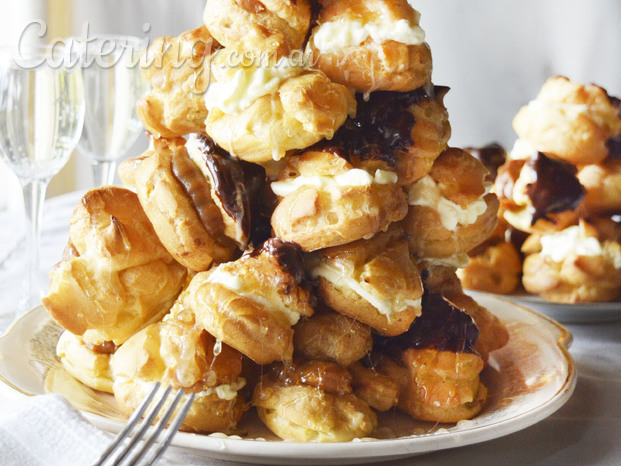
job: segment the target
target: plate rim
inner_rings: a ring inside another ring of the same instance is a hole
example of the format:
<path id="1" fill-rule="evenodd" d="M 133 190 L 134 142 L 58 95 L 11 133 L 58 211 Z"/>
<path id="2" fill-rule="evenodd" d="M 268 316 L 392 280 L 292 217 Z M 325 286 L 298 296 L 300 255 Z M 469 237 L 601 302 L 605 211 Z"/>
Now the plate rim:
<path id="1" fill-rule="evenodd" d="M 487 294 L 487 299 L 501 301 L 551 325 L 557 332 L 549 342 L 558 349 L 567 368 L 564 380 L 555 393 L 549 395 L 544 402 L 509 417 L 497 420 L 484 425 L 464 429 L 457 432 L 452 431 L 440 432 L 390 439 L 357 440 L 346 442 L 322 443 L 321 448 L 317 448 L 317 442 L 273 441 L 258 439 L 247 439 L 221 434 L 198 434 L 182 432 L 175 436 L 171 446 L 185 448 L 212 458 L 234 461 L 256 462 L 259 458 L 263 460 L 294 460 L 299 461 L 331 458 L 336 459 L 359 460 L 371 456 L 376 460 L 401 458 L 434 451 L 466 446 L 505 436 L 534 425 L 552 414 L 565 404 L 572 394 L 577 383 L 577 371 L 569 349 L 573 339 L 572 333 L 565 327 L 550 317 L 520 304 L 496 295 Z M 0 343 L 26 321 L 32 318 L 38 326 L 54 320 L 42 306 L 37 306 L 15 320 L 0 337 Z M 81 408 L 77 409 L 98 428 L 113 433 L 121 430 L 124 423 Z M 14 385 L 0 371 L 0 381 L 20 394 L 28 396 L 39 396 L 34 393 L 30 393 Z M 252 452 L 248 452 L 249 441 L 252 446 Z M 197 446 L 197 437 L 202 445 Z M 459 436 L 459 442 L 455 441 L 455 436 Z M 381 452 L 376 451 L 381 447 Z"/>

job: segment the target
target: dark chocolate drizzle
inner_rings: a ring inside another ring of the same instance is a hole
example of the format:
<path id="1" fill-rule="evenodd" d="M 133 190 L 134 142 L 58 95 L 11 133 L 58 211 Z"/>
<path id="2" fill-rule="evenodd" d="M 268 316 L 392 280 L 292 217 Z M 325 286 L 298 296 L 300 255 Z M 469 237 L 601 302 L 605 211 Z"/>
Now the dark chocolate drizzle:
<path id="1" fill-rule="evenodd" d="M 507 153 L 503 146 L 495 142 L 494 142 L 478 148 L 470 147 L 464 149 L 476 158 L 487 168 L 490 173 L 488 177 L 489 180 L 494 180 L 497 175 L 498 169 L 506 160 Z"/>
<path id="2" fill-rule="evenodd" d="M 449 88 L 442 86 L 424 86 L 409 92 L 377 91 L 369 94 L 367 99 L 361 94 L 357 94 L 357 112 L 356 117 L 347 120 L 330 141 L 323 141 L 317 144 L 314 149 L 329 151 L 348 160 L 355 157 L 362 161 L 370 160 L 381 161 L 394 168 L 397 164 L 397 152 L 406 150 L 415 143 L 411 137 L 411 131 L 416 122 L 410 107 L 425 100 L 433 100 L 447 92 Z"/>
<path id="3" fill-rule="evenodd" d="M 617 137 L 610 138 L 606 143 L 606 147 L 607 147 L 609 151 L 609 155 L 608 156 L 612 158 L 621 158 L 621 136 L 615 136 Z"/>
<path id="4" fill-rule="evenodd" d="M 210 174 L 212 186 L 226 213 L 239 224 L 245 237 L 250 237 L 260 218 L 259 214 L 262 210 L 263 193 L 266 182 L 266 173 L 264 168 L 260 165 L 233 158 L 229 153 L 220 147 L 210 138 L 204 134 L 196 134 L 197 148 L 202 152 L 203 159 Z"/>
<path id="5" fill-rule="evenodd" d="M 479 330 L 471 316 L 455 306 L 442 295 L 438 293 L 431 293 L 426 289 L 422 298 L 422 315 L 416 318 L 408 330 L 403 334 L 393 337 L 386 337 L 374 334 L 374 351 L 387 354 L 395 358 L 399 357 L 403 351 L 410 348 L 419 349 L 425 349 L 429 348 L 441 351 L 472 353 L 476 354 L 474 347 L 479 334 Z"/>
<path id="6" fill-rule="evenodd" d="M 298 285 L 302 285 L 306 284 L 306 276 L 304 259 L 301 248 L 295 242 L 284 241 L 279 238 L 276 237 L 266 240 L 260 248 L 256 249 L 249 254 L 252 256 L 257 256 L 263 253 L 267 253 L 276 259 L 282 268 L 288 273 L 293 276 Z"/>
<path id="7" fill-rule="evenodd" d="M 557 213 L 575 209 L 587 193 L 576 177 L 577 168 L 570 164 L 554 160 L 539 152 L 536 157 L 530 159 L 527 163 L 536 174 L 536 181 L 526 186 L 526 193 L 529 197 L 535 210 L 531 221 L 533 225 L 540 219 L 552 220 L 547 216 L 552 213 Z"/>

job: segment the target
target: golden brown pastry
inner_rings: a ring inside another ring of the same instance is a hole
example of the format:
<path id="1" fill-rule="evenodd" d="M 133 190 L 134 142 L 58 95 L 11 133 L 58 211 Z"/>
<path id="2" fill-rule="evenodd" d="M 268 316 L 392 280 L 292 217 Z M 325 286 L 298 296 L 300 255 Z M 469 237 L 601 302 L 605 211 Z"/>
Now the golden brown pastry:
<path id="1" fill-rule="evenodd" d="M 190 157 L 185 146 L 185 139 L 167 140 L 163 139 L 155 141 L 153 149 L 147 151 L 135 166 L 132 174 L 138 198 L 162 243 L 178 262 L 193 271 L 207 270 L 214 261 L 218 263 L 232 259 L 237 253 L 237 245 L 234 239 L 225 235 L 226 229 L 221 210 L 213 199 L 211 186 L 200 169 Z M 122 170 L 123 175 L 130 170 Z"/>
<path id="2" fill-rule="evenodd" d="M 291 360 L 293 352 L 293 327 L 301 316 L 313 315 L 309 292 L 300 285 L 303 280 L 303 269 L 301 253 L 296 246 L 276 239 L 270 239 L 261 248 L 246 254 L 236 261 L 221 264 L 208 271 L 196 274 L 179 299 L 182 306 L 196 315 L 197 322 L 218 339 L 235 348 L 259 364 L 266 364 L 279 360 Z"/>
<path id="3" fill-rule="evenodd" d="M 177 37 L 161 37 L 156 39 L 148 49 L 143 58 L 144 65 L 142 69 L 145 78 L 151 86 L 151 90 L 137 102 L 136 113 L 146 129 L 156 138 L 165 137 L 170 138 L 204 130 L 204 122 L 207 116 L 207 111 L 204 100 L 204 93 L 209 83 L 210 57 L 216 45 L 206 28 L 204 26 L 185 32 Z"/>
<path id="4" fill-rule="evenodd" d="M 381 412 L 387 411 L 397 405 L 400 391 L 400 385 L 392 378 L 379 372 L 374 367 L 366 367 L 361 362 L 356 362 L 347 367 L 352 376 L 352 388 L 356 396 L 364 400 L 374 409 Z"/>
<path id="5" fill-rule="evenodd" d="M 291 51 L 301 48 L 310 26 L 311 14 L 311 6 L 309 0 L 208 0 L 203 13 L 203 21 L 212 35 L 225 47 L 239 47 L 245 51 L 253 52 L 276 53 L 279 57 L 288 55 Z M 259 59 L 262 55 L 254 54 L 255 59 Z"/>
<path id="6" fill-rule="evenodd" d="M 304 58 L 286 56 L 276 60 L 271 58 L 266 62 L 258 63 L 252 60 L 248 63 L 244 62 L 240 51 L 236 49 L 224 49 L 214 57 L 211 67 L 212 81 L 204 97 L 209 112 L 205 122 L 207 134 L 223 148 L 233 155 L 250 162 L 265 163 L 283 158 L 288 151 L 305 148 L 325 138 L 330 139 L 348 116 L 355 114 L 355 100 L 352 92 L 344 86 L 332 82 L 323 72 L 307 68 Z"/>
<path id="7" fill-rule="evenodd" d="M 342 366 L 347 367 L 354 362 L 360 360 L 370 352 L 372 347 L 372 337 L 371 328 L 363 323 L 344 315 L 326 308 L 320 312 L 316 312 L 311 316 L 300 320 L 294 329 L 294 349 L 296 354 L 307 359 L 313 359 L 333 361 Z"/>
<path id="8" fill-rule="evenodd" d="M 598 164 L 588 165 L 579 168 L 577 178 L 587 191 L 584 200 L 584 209 L 587 215 L 602 215 L 621 214 L 621 158 L 613 158 L 611 157 Z"/>
<path id="9" fill-rule="evenodd" d="M 285 440 L 325 442 L 345 442 L 357 438 L 368 436 L 377 426 L 377 416 L 365 401 L 353 394 L 350 383 L 351 375 L 343 368 L 334 363 L 322 361 L 304 361 L 283 367 L 277 366 L 269 373 L 265 374 L 255 388 L 253 402 L 261 419 L 270 430 Z"/>
<path id="10" fill-rule="evenodd" d="M 154 383 L 158 381 L 164 386 L 171 386 L 175 389 L 182 388 L 188 393 L 195 393 L 195 398 L 181 428 L 186 431 L 203 432 L 231 432 L 247 408 L 247 402 L 237 393 L 246 383 L 240 376 L 242 365 L 242 354 L 219 341 L 197 325 L 193 315 L 177 304 L 162 322 L 154 323 L 134 335 L 118 349 L 111 359 L 111 366 L 114 379 L 113 389 L 115 397 L 122 411 L 129 415 L 135 410 L 142 400 L 151 390 Z"/>
<path id="11" fill-rule="evenodd" d="M 271 189 L 281 198 L 272 215 L 271 222 L 275 235 L 285 240 L 298 243 L 305 252 L 348 243 L 374 234 L 387 228 L 391 223 L 402 219 L 407 210 L 406 195 L 396 183 L 397 177 L 395 173 L 382 170 L 371 172 L 355 167 L 344 158 L 328 150 L 322 151 L 310 150 L 299 156 L 290 157 L 276 182 L 271 183 Z"/>
<path id="12" fill-rule="evenodd" d="M 570 225 L 577 223 L 582 211 L 582 202 L 586 191 L 576 177 L 577 169 L 572 165 L 554 160 L 539 152 L 526 159 L 510 159 L 499 168 L 494 187 L 499 200 L 504 219 L 513 227 L 524 232 L 559 231 Z"/>
<path id="13" fill-rule="evenodd" d="M 619 100 L 609 96 L 605 89 L 593 84 L 581 85 L 561 76 L 548 78 L 542 87 L 536 99 L 520 109 L 513 121 L 513 126 L 519 137 L 535 149 L 549 156 L 577 165 L 595 164 L 604 160 L 610 153 L 609 141 L 621 135 L 621 121 Z"/>
<path id="14" fill-rule="evenodd" d="M 69 374 L 87 386 L 93 389 L 111 393 L 113 392 L 113 378 L 110 369 L 110 358 L 116 349 L 116 345 L 111 342 L 106 342 L 109 344 L 93 345 L 84 342 L 81 337 L 74 335 L 67 331 L 63 331 L 59 338 L 56 347 L 56 353 L 62 364 Z"/>
<path id="15" fill-rule="evenodd" d="M 454 148 L 448 148 L 435 161 L 429 174 L 409 186 L 408 191 L 409 211 L 402 223 L 405 231 L 409 236 L 410 251 L 416 256 L 424 258 L 447 258 L 458 254 L 465 253 L 486 239 L 496 227 L 497 219 L 498 201 L 495 194 L 490 193 L 491 185 L 485 180 L 488 172 L 484 165 L 465 150 Z"/>
<path id="16" fill-rule="evenodd" d="M 347 158 L 358 168 L 364 168 L 372 173 L 379 169 L 396 173 L 398 177 L 397 184 L 407 185 L 425 176 L 430 170 L 435 160 L 446 147 L 451 131 L 447 111 L 442 101 L 449 88 L 430 84 L 412 91 L 402 93 L 398 92 L 378 91 L 369 95 L 357 94 L 357 109 L 356 116 L 348 119 L 331 140 L 320 143 L 313 149 L 330 148 Z"/>
<path id="17" fill-rule="evenodd" d="M 48 312 L 62 326 L 73 334 L 81 335 L 84 340 L 96 345 L 111 341 L 118 345 L 122 343 L 134 333 L 150 323 L 159 320 L 169 310 L 184 284 L 187 271 L 173 259 L 160 242 L 135 193 L 120 187 L 106 186 L 91 190 L 85 194 L 76 208 L 71 219 L 69 243 L 65 256 L 51 271 L 49 292 L 42 302 Z"/>
<path id="18" fill-rule="evenodd" d="M 527 291 L 551 301 L 568 303 L 613 301 L 621 297 L 621 242 L 600 238 L 596 228 L 582 219 L 579 224 L 555 233 L 532 235 L 525 242 L 522 249 L 527 255 L 524 261 L 522 282 Z"/>
<path id="19" fill-rule="evenodd" d="M 405 0 L 321 0 L 317 25 L 313 30 L 307 46 L 307 52 L 312 54 L 317 67 L 326 73 L 331 79 L 354 89 L 359 92 L 367 93 L 378 90 L 402 91 L 410 91 L 423 85 L 431 79 L 432 59 L 429 46 L 424 41 L 425 35 L 419 24 L 420 14 Z"/>
<path id="20" fill-rule="evenodd" d="M 406 331 L 421 311 L 422 284 L 417 266 L 410 257 L 408 250 L 408 242 L 401 229 L 396 226 L 368 240 L 363 239 L 349 244 L 324 249 L 317 252 L 314 261 L 310 261 L 311 275 L 318 279 L 318 294 L 330 307 L 361 322 L 370 326 L 376 331 L 384 335 L 397 335 Z"/>
<path id="21" fill-rule="evenodd" d="M 379 372 L 392 378 L 400 386 L 398 407 L 416 419 L 439 422 L 456 422 L 470 418 L 479 413 L 486 401 L 487 389 L 480 381 L 479 375 L 484 366 L 484 360 L 475 352 L 474 345 L 478 335 L 478 331 L 473 319 L 464 312 L 454 306 L 441 295 L 427 291 L 423 299 L 423 313 L 407 332 L 397 337 L 377 339 L 374 346 L 375 363 Z"/>

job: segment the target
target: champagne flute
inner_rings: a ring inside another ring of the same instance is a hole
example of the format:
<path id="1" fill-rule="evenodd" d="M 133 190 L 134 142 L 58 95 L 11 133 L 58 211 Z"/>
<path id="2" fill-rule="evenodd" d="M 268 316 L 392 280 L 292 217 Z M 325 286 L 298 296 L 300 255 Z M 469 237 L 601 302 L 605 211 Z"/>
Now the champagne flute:
<path id="1" fill-rule="evenodd" d="M 0 155 L 19 180 L 22 188 L 25 212 L 28 225 L 26 247 L 28 261 L 26 283 L 26 294 L 17 305 L 17 315 L 39 304 L 43 289 L 40 285 L 39 242 L 43 203 L 49 181 L 67 162 L 76 146 L 82 130 L 84 115 L 84 100 L 82 76 L 76 57 L 66 53 L 68 49 L 58 47 L 40 47 L 0 48 Z"/>
<path id="2" fill-rule="evenodd" d="M 146 80 L 142 77 L 138 63 L 146 47 L 139 38 L 130 36 L 99 35 L 86 41 L 76 38 L 72 39 L 80 52 L 83 71 L 86 110 L 84 128 L 78 147 L 91 161 L 95 186 L 113 184 L 117 161 L 129 150 L 143 130 L 135 110 L 136 102 L 147 89 Z"/>

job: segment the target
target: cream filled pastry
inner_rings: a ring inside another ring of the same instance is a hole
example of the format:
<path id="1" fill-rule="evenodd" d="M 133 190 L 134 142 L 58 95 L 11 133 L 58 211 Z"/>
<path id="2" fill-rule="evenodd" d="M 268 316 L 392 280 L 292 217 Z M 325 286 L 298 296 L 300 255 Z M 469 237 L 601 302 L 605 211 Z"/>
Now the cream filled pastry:
<path id="1" fill-rule="evenodd" d="M 361 2 L 353 0 L 321 0 L 317 24 L 313 29 L 307 45 L 307 51 L 312 53 L 316 66 L 327 74 L 333 80 L 361 92 L 367 93 L 378 90 L 402 91 L 410 91 L 421 86 L 431 80 L 432 60 L 430 50 L 425 40 L 425 34 L 419 24 L 420 14 L 405 0 L 390 1 L 384 0 L 366 0 Z"/>
<path id="2" fill-rule="evenodd" d="M 543 153 L 539 152 L 533 156 L 526 159 L 511 159 L 499 168 L 498 175 L 495 181 L 495 191 L 499 198 L 504 219 L 511 225 L 521 231 L 527 232 L 540 231 L 557 231 L 577 222 L 585 192 L 584 188 L 576 177 L 577 169 L 572 165 L 546 157 Z"/>
<path id="3" fill-rule="evenodd" d="M 71 219 L 69 241 L 65 256 L 50 272 L 49 294 L 41 300 L 43 305 L 56 321 L 73 334 L 82 336 L 83 340 L 96 345 L 111 341 L 118 345 L 122 343 L 134 333 L 150 323 L 159 320 L 169 310 L 184 284 L 187 271 L 173 259 L 163 246 L 150 223 L 135 193 L 124 188 L 105 186 L 87 192 L 76 207 Z"/>
<path id="4" fill-rule="evenodd" d="M 278 59 L 271 57 L 262 61 L 253 60 L 245 61 L 242 52 L 236 49 L 223 49 L 212 59 L 212 80 L 205 94 L 205 102 L 209 111 L 205 124 L 207 133 L 223 148 L 233 155 L 250 162 L 263 163 L 281 159 L 290 150 L 305 148 L 325 138 L 330 139 L 348 116 L 355 113 L 356 103 L 352 92 L 344 86 L 334 83 L 322 72 L 308 67 L 306 58 L 302 55 L 285 56 Z"/>
<path id="5" fill-rule="evenodd" d="M 111 367 L 114 380 L 113 389 L 115 397 L 122 411 L 129 415 L 135 410 L 142 400 L 151 390 L 155 382 L 160 381 L 162 385 L 182 388 L 188 393 L 194 393 L 195 398 L 181 428 L 182 430 L 198 432 L 231 432 L 248 407 L 246 401 L 237 393 L 247 382 L 240 376 L 242 368 L 242 355 L 227 345 L 218 341 L 197 324 L 193 315 L 182 308 L 177 303 L 162 322 L 154 323 L 131 337 L 111 358 Z"/>
<path id="6" fill-rule="evenodd" d="M 291 360 L 293 352 L 293 327 L 302 316 L 313 315 L 309 293 L 302 285 L 304 276 L 302 255 L 297 246 L 271 238 L 260 248 L 244 255 L 236 261 L 225 263 L 194 276 L 186 289 L 179 298 L 182 306 L 196 315 L 197 322 L 210 333 L 260 364 L 267 364 L 277 360 Z"/>
<path id="7" fill-rule="evenodd" d="M 527 239 L 522 248 L 526 255 L 523 266 L 522 282 L 526 290 L 551 301 L 572 303 L 581 302 L 614 301 L 621 295 L 621 244 L 617 241 L 600 238 L 594 225 L 581 220 L 579 225 L 575 225 L 558 232 L 532 235 Z"/>
<path id="8" fill-rule="evenodd" d="M 606 215 L 621 214 L 621 149 L 616 157 L 610 157 L 598 164 L 587 165 L 580 167 L 577 176 L 578 180 L 585 189 L 584 208 L 587 215 Z"/>
<path id="9" fill-rule="evenodd" d="M 549 156 L 577 165 L 597 164 L 609 156 L 611 147 L 621 135 L 621 104 L 619 99 L 609 96 L 605 89 L 593 84 L 584 85 L 575 83 L 564 77 L 559 76 L 550 78 L 545 82 L 536 98 L 518 112 L 513 121 L 513 127 L 520 138 L 526 141 L 535 149 Z"/>
<path id="10" fill-rule="evenodd" d="M 244 1 L 230 0 L 208 0 L 203 13 L 204 23 L 216 39 L 226 47 L 240 46 L 246 51 L 284 56 L 288 55 L 291 51 L 301 48 L 310 26 L 311 16 L 311 2 L 307 0 L 249 0 Z"/>
<path id="11" fill-rule="evenodd" d="M 404 229 L 409 236 L 410 251 L 417 256 L 425 258 L 444 258 L 467 252 L 486 239 L 496 226 L 497 218 L 498 201 L 494 193 L 490 193 L 491 185 L 486 179 L 488 172 L 484 165 L 466 151 L 455 148 L 449 148 L 440 155 L 432 167 L 430 173 L 408 187 L 408 195 L 409 211 L 403 222 Z"/>
<path id="12" fill-rule="evenodd" d="M 203 95 L 209 83 L 210 58 L 213 51 L 218 45 L 204 26 L 185 32 L 177 37 L 162 37 L 155 39 L 142 58 L 142 73 L 152 87 L 145 96 L 139 99 L 136 105 L 136 112 L 143 125 L 155 138 L 164 137 L 170 138 L 204 130 L 204 123 L 207 113 Z"/>
<path id="13" fill-rule="evenodd" d="M 400 220 L 405 215 L 407 204 L 404 192 L 397 184 L 397 177 L 395 173 L 380 169 L 370 172 L 361 168 L 356 168 L 344 158 L 330 151 L 309 150 L 301 155 L 289 157 L 276 182 L 271 182 L 271 188 L 280 199 L 272 215 L 271 222 L 275 235 L 285 240 L 297 243 L 307 252 L 327 247 L 344 244 L 366 237 L 370 237 L 379 231 L 386 229 L 390 223 Z"/>
<path id="14" fill-rule="evenodd" d="M 346 442 L 356 438 L 368 436 L 377 426 L 377 416 L 367 403 L 353 393 L 351 386 L 351 375 L 347 370 L 332 362 L 301 360 L 285 366 L 277 365 L 260 379 L 254 390 L 253 403 L 261 419 L 270 430 L 283 439 L 305 442 Z"/>
<path id="15" fill-rule="evenodd" d="M 409 255 L 407 240 L 400 227 L 394 227 L 368 240 L 361 240 L 341 246 L 327 248 L 317 252 L 313 261 L 310 261 L 311 275 L 318 280 L 318 293 L 329 306 L 338 311 L 370 326 L 382 335 L 396 335 L 405 331 L 420 313 L 421 307 L 422 285 L 417 267 Z"/>

